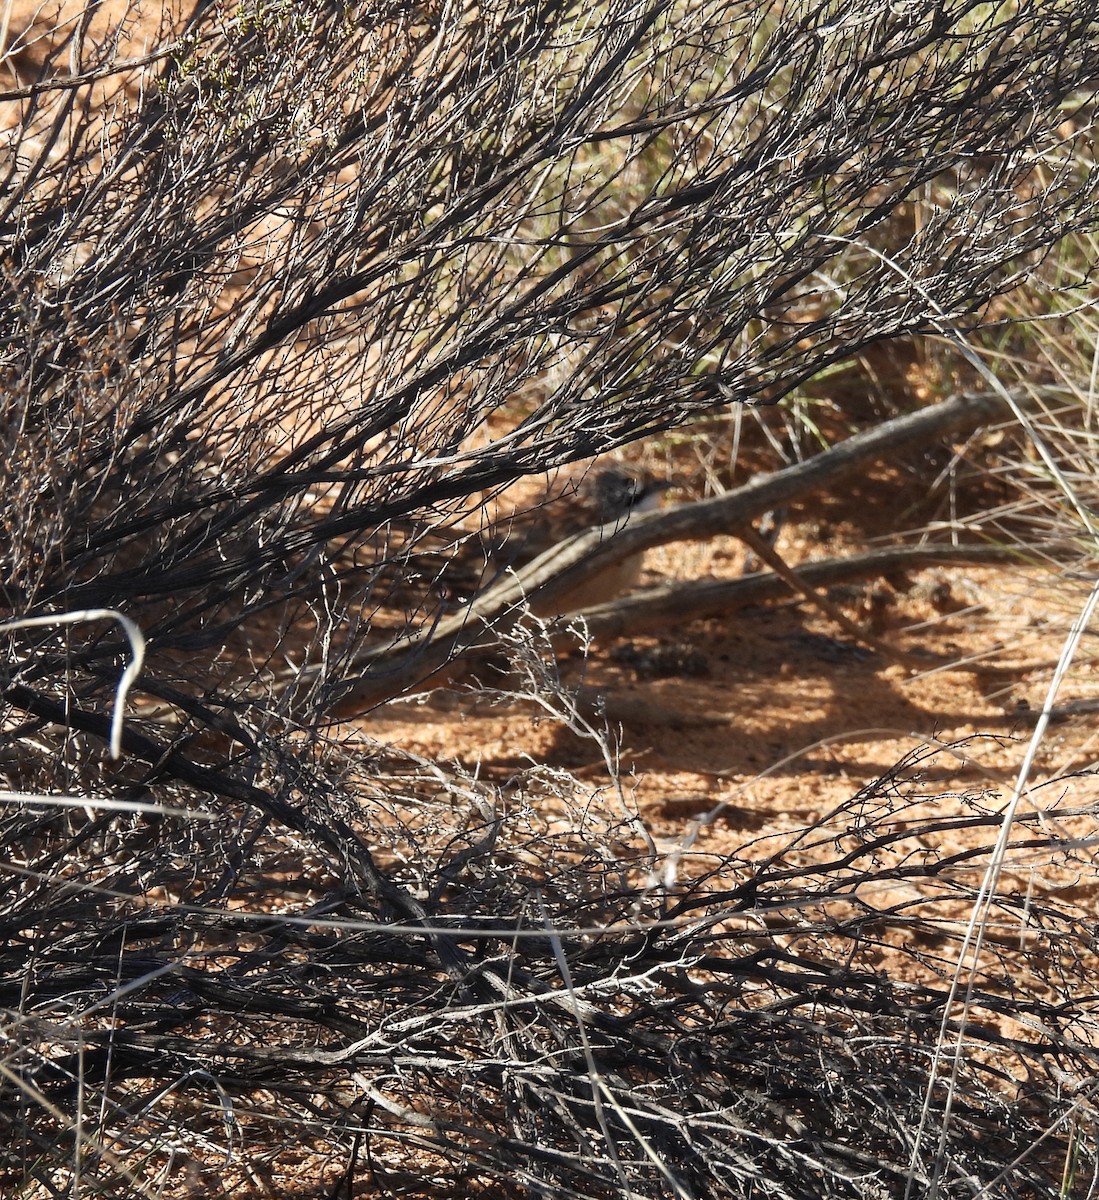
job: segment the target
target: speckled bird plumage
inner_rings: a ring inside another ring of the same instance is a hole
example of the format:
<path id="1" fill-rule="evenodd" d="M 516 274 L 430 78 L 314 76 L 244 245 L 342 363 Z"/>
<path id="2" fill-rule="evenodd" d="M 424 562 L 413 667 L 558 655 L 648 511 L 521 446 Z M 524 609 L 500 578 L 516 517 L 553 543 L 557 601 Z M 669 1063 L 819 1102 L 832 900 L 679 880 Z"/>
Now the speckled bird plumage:
<path id="1" fill-rule="evenodd" d="M 602 460 L 580 470 L 556 476 L 547 488 L 545 497 L 527 519 L 513 521 L 498 542 L 495 560 L 513 567 L 528 562 L 561 541 L 593 527 L 621 527 L 634 514 L 656 508 L 669 484 L 643 468 L 615 460 Z M 577 585 L 548 609 L 533 598 L 532 607 L 540 613 L 571 612 L 611 601 L 638 584 L 642 569 L 643 553 L 635 553 Z"/>

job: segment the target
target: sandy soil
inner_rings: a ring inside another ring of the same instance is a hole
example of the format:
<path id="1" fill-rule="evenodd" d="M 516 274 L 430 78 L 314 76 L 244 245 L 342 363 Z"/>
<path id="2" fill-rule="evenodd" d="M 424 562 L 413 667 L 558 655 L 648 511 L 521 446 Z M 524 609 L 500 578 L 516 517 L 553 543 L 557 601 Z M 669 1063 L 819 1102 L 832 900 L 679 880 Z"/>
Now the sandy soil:
<path id="1" fill-rule="evenodd" d="M 688 837 L 703 816 L 702 843 L 715 852 L 734 851 L 748 837 L 810 824 L 924 743 L 946 747 L 934 760 L 941 789 L 991 790 L 1008 798 L 1079 596 L 1038 571 L 1013 566 L 937 568 L 897 578 L 835 588 L 830 597 L 849 617 L 898 650 L 928 657 L 927 669 L 901 665 L 855 641 L 801 598 L 598 648 L 586 659 L 577 655 L 560 664 L 564 683 L 584 689 L 586 716 L 609 731 L 633 805 L 654 836 L 667 845 Z M 433 759 L 452 760 L 499 779 L 533 760 L 570 769 L 595 789 L 610 783 L 598 743 L 571 733 L 536 705 L 493 704 L 459 690 L 388 704 L 358 725 L 359 731 Z M 1065 713 L 1047 731 L 1035 762 L 1031 785 L 1094 768 L 1099 752 L 1099 715 L 1070 711 L 1099 696 L 1099 663 L 1085 644 L 1056 703 Z M 744 569 L 744 554 L 732 538 L 722 544 L 668 546 L 649 555 L 646 582 L 711 577 Z M 777 546 L 790 563 L 822 553 L 802 526 L 787 527 Z M 1085 802 L 1095 788 L 1087 777 L 1071 780 L 1057 796 L 1060 806 Z M 965 664 L 945 670 L 939 660 Z"/>

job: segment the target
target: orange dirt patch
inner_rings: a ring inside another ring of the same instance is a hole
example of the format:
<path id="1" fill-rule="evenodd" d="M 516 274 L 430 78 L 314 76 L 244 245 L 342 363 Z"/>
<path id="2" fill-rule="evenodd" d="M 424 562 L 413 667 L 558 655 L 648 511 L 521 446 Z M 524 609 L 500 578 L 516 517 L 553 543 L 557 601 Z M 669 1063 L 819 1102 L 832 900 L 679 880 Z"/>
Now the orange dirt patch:
<path id="1" fill-rule="evenodd" d="M 801 598 L 598 648 L 586 658 L 578 654 L 561 663 L 563 683 L 581 689 L 581 712 L 617 749 L 628 802 L 664 851 L 690 842 L 692 853 L 729 854 L 754 841 L 814 824 L 921 745 L 941 746 L 929 771 L 928 793 L 979 792 L 992 812 L 1007 803 L 1071 619 L 1075 598 L 1036 571 L 1000 566 L 929 569 L 901 579 L 834 588 L 830 597 L 848 616 L 900 651 L 929 658 L 926 670 L 898 664 L 859 644 Z M 618 804 L 601 747 L 534 703 L 500 702 L 461 688 L 393 702 L 342 729 L 347 736 L 361 733 L 435 760 L 456 762 L 500 783 L 531 761 L 570 770 L 597 792 L 601 803 Z M 1087 702 L 1099 697 L 1099 663 L 1085 645 L 1057 702 L 1059 716 L 1040 743 L 1025 808 L 1070 809 L 1094 802 L 1098 784 L 1091 775 L 1099 750 L 1099 715 L 1087 712 Z M 649 555 L 648 583 L 738 571 L 744 557 L 731 538 L 726 545 L 666 547 Z M 795 533 L 778 544 L 795 564 L 807 543 Z M 1076 887 L 1074 879 L 1048 877 L 1042 887 Z M 1038 863 L 1019 867 L 1025 877 L 1050 868 Z M 941 659 L 964 665 L 943 670 Z"/>

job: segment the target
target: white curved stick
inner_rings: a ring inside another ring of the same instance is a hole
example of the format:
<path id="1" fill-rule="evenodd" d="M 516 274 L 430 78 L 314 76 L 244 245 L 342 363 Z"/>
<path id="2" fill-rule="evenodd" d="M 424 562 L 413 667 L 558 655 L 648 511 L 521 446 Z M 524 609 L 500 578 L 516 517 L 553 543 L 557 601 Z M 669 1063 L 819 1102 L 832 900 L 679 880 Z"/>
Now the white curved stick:
<path id="1" fill-rule="evenodd" d="M 20 618 L 0 624 L 0 632 L 21 628 L 70 624 L 99 620 L 113 620 L 118 622 L 126 635 L 130 645 L 131 659 L 122 674 L 116 687 L 114 710 L 112 715 L 110 741 L 110 754 L 112 759 L 118 759 L 121 754 L 121 741 L 124 717 L 124 705 L 128 691 L 139 674 L 143 665 L 145 648 L 145 639 L 139 627 L 129 618 L 117 610 L 106 608 L 98 608 L 41 616 Z"/>

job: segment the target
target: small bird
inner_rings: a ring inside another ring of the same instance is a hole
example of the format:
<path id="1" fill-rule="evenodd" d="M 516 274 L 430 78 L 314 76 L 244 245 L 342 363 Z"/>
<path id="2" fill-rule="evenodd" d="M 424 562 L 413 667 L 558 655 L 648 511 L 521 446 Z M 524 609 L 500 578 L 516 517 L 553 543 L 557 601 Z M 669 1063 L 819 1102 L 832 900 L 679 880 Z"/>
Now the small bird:
<path id="1" fill-rule="evenodd" d="M 505 567 L 521 566 L 566 539 L 593 527 L 610 527 L 610 533 L 623 526 L 632 515 L 658 508 L 664 492 L 673 485 L 643 468 L 615 460 L 604 460 L 579 471 L 556 476 L 528 522 L 516 521 L 503 530 L 492 557 Z M 572 612 L 611 601 L 636 586 L 641 576 L 644 551 L 631 555 L 594 575 L 554 601 L 552 607 L 555 612 Z M 537 597 L 533 597 L 533 610 L 539 612 Z"/>

